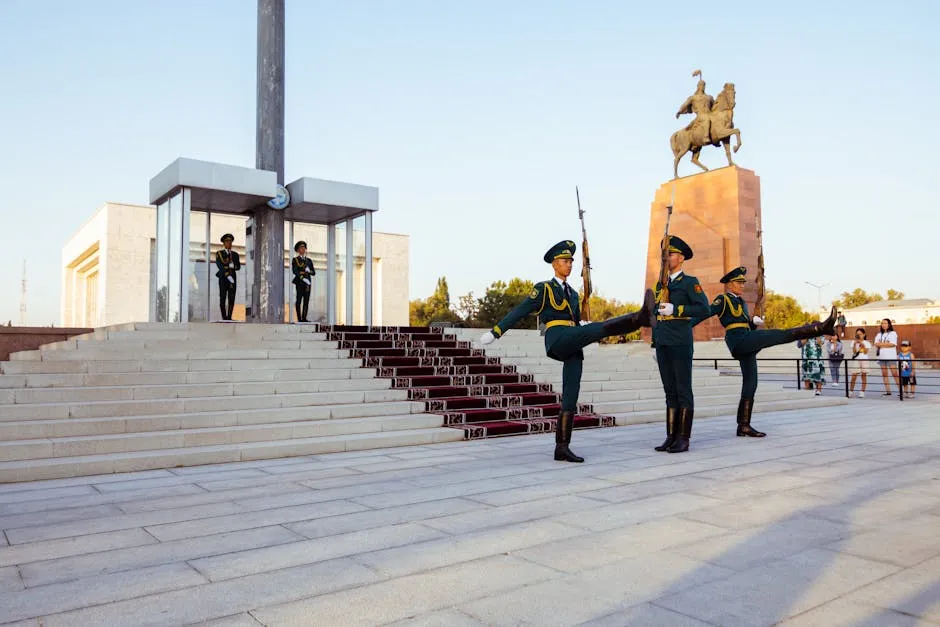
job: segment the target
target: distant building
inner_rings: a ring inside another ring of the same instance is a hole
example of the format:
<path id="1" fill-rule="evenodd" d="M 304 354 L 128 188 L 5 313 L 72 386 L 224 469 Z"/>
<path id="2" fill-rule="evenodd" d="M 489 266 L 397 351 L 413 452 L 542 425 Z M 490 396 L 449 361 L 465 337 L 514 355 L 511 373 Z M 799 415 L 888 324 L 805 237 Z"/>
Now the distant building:
<path id="1" fill-rule="evenodd" d="M 61 325 L 75 327 L 94 327 L 149 320 L 154 279 L 156 215 L 155 207 L 107 202 L 97 210 L 66 243 L 62 250 Z M 409 236 L 375 232 L 373 236 L 373 325 L 407 325 L 409 320 Z M 218 290 L 214 264 L 205 258 L 205 241 L 208 230 L 211 256 L 221 247 L 220 237 L 227 232 L 234 235 L 233 249 L 244 258 L 246 219 L 235 215 L 213 215 L 209 225 L 204 213 L 194 211 L 192 217 L 189 286 L 191 296 L 209 290 L 209 311 L 191 311 L 193 320 L 219 320 Z M 298 223 L 290 240 L 289 225 L 285 226 L 285 268 L 286 318 L 293 309 L 293 287 L 290 281 L 289 263 L 295 240 L 305 240 L 319 279 L 326 274 L 326 226 Z M 358 230 L 354 235 L 356 253 L 353 265 L 354 314 L 350 324 L 361 324 L 364 317 L 364 258 Z M 309 318 L 312 322 L 325 320 L 326 300 L 324 281 L 314 279 Z M 345 303 L 345 255 L 341 252 L 337 267 L 338 303 Z M 234 319 L 244 319 L 246 279 L 239 278 Z M 337 306 L 337 321 L 345 324 L 345 307 Z M 191 297 L 190 302 L 201 302 L 205 299 Z"/>
<path id="2" fill-rule="evenodd" d="M 895 324 L 914 324 L 925 323 L 931 317 L 940 316 L 940 301 L 928 299 L 903 299 L 901 300 L 884 300 L 872 302 L 859 307 L 843 310 L 848 326 L 859 325 L 878 325 L 882 319 L 888 318 Z"/>

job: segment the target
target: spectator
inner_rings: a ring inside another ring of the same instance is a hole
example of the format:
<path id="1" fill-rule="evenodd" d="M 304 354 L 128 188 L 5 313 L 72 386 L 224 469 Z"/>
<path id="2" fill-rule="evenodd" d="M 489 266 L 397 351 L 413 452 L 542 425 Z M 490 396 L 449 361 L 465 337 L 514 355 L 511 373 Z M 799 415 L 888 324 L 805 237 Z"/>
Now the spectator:
<path id="1" fill-rule="evenodd" d="M 838 335 L 841 337 L 844 337 L 844 333 L 847 322 L 843 312 L 839 310 L 836 323 Z"/>
<path id="2" fill-rule="evenodd" d="M 900 386 L 895 369 L 892 367 L 898 358 L 897 352 L 898 338 L 890 319 L 886 318 L 881 321 L 880 331 L 875 337 L 874 342 L 885 389 L 884 396 L 891 396 L 891 391 L 889 377 L 889 373 L 893 376 L 900 393 Z"/>
<path id="3" fill-rule="evenodd" d="M 916 377 L 914 361 L 915 357 L 911 350 L 911 346 L 909 340 L 903 340 L 900 346 L 900 352 L 898 356 L 899 362 L 900 379 L 904 394 L 909 398 L 914 398 L 916 389 Z"/>
<path id="4" fill-rule="evenodd" d="M 854 392 L 856 380 L 859 375 L 861 376 L 861 388 L 857 395 L 858 398 L 864 398 L 867 385 L 867 367 L 869 359 L 869 353 L 872 347 L 871 343 L 866 338 L 866 332 L 864 328 L 858 328 L 855 333 L 855 338 L 853 344 L 852 364 L 850 366 L 851 375 L 849 395 Z"/>
<path id="5" fill-rule="evenodd" d="M 808 390 L 815 385 L 815 395 L 821 395 L 821 391 L 825 378 L 825 369 L 822 359 L 823 346 L 821 338 L 807 339 L 802 348 L 802 355 L 803 359 L 802 368 L 803 378 Z"/>
<path id="6" fill-rule="evenodd" d="M 843 344 L 839 338 L 837 326 L 836 333 L 828 338 L 826 342 L 830 372 L 832 380 L 832 387 L 839 387 L 840 383 L 840 369 L 844 358 L 843 349 Z"/>

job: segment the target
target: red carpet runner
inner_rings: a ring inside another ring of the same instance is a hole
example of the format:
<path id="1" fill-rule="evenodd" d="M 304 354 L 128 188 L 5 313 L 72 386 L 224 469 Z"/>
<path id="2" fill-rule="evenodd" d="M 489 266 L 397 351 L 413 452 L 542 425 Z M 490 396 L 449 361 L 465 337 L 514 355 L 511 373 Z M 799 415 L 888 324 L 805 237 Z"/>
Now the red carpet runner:
<path id="1" fill-rule="evenodd" d="M 411 400 L 425 401 L 427 413 L 442 414 L 444 426 L 461 429 L 468 439 L 554 431 L 560 407 L 560 395 L 553 392 L 550 384 L 535 383 L 532 374 L 520 374 L 513 365 L 502 364 L 499 357 L 487 357 L 482 349 L 473 349 L 470 342 L 458 341 L 454 335 L 425 327 L 322 326 L 328 340 L 338 342 L 341 349 L 349 349 L 351 357 L 363 359 L 363 367 L 376 368 L 380 377 L 393 379 L 392 388 L 407 389 Z M 614 417 L 594 414 L 591 404 L 579 404 L 574 428 L 614 426 Z"/>

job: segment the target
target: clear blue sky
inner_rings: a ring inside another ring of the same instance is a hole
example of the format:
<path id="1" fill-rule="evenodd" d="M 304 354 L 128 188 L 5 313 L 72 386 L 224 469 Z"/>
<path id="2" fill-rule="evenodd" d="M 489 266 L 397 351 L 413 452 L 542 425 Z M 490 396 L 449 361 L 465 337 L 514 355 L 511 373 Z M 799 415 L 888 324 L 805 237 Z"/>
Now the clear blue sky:
<path id="1" fill-rule="evenodd" d="M 493 0 L 287 1 L 287 179 L 305 175 L 380 186 L 381 202 L 375 229 L 411 235 L 411 298 L 429 296 L 438 276 L 447 275 L 453 298 L 502 278 L 545 278 L 543 251 L 558 239 L 580 239 L 573 190 L 578 184 L 587 216 L 596 284 L 601 294 L 636 302 L 642 290 L 650 203 L 656 188 L 672 176 L 668 136 L 682 125 L 672 114 L 695 87 L 690 71 L 701 67 L 713 94 L 727 81 L 737 84 L 736 122 L 746 141 L 736 161 L 761 175 L 768 288 L 797 296 L 806 307 L 816 305 L 817 291 L 803 282 L 832 283 L 822 294 L 827 301 L 844 289 L 902 290 L 910 297 L 940 298 L 936 251 L 940 222 L 937 194 L 940 39 L 935 34 L 940 4 L 932 0 L 901 2 L 665 2 Z M 60 246 L 106 200 L 146 204 L 149 178 L 177 155 L 254 166 L 256 3 L 252 0 L 0 0 L 0 119 L 3 123 L 0 180 L 4 270 L 0 275 L 0 320 L 18 319 L 21 261 L 29 259 L 29 323 L 58 323 Z M 702 158 L 711 168 L 723 164 L 722 152 L 711 148 Z"/>

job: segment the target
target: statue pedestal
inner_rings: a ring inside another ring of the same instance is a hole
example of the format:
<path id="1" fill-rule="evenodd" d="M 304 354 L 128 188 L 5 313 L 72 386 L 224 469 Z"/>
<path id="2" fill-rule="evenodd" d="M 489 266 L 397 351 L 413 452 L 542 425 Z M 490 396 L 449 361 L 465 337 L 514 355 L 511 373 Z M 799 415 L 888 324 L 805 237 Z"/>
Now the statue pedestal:
<path id="1" fill-rule="evenodd" d="M 659 187 L 652 202 L 648 245 L 646 285 L 652 288 L 658 280 L 661 267 L 661 242 L 665 227 L 666 209 L 675 187 L 674 208 L 670 224 L 670 233 L 680 237 L 690 245 L 694 253 L 693 259 L 684 263 L 683 271 L 698 278 L 710 301 L 725 290 L 719 279 L 736 266 L 746 266 L 748 271 L 744 297 L 752 313 L 756 295 L 756 279 L 760 249 L 756 228 L 760 221 L 761 211 L 759 178 L 753 171 L 731 166 L 670 181 Z M 697 342 L 724 337 L 724 332 L 716 317 L 694 327 L 694 338 Z M 645 328 L 642 335 L 644 340 L 649 340 L 650 332 Z"/>

